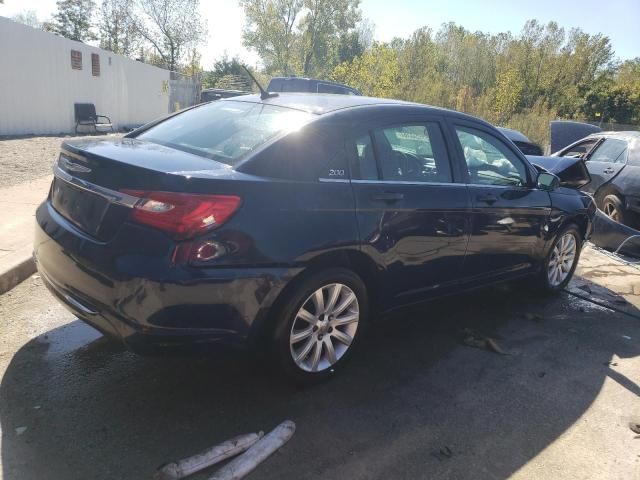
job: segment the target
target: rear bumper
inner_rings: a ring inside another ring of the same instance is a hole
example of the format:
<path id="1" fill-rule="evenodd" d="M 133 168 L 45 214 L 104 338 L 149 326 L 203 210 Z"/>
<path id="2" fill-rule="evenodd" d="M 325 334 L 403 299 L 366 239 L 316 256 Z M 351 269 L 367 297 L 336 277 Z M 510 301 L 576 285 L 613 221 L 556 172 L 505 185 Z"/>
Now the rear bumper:
<path id="1" fill-rule="evenodd" d="M 140 352 L 152 351 L 164 347 L 219 343 L 236 346 L 245 345 L 266 318 L 267 311 L 284 286 L 301 269 L 279 268 L 206 268 L 180 267 L 171 264 L 169 246 L 150 239 L 148 231 L 142 232 L 135 226 L 126 225 L 112 242 L 101 243 L 89 238 L 58 214 L 46 201 L 37 210 L 34 249 L 34 259 L 45 284 L 58 300 L 81 319 L 106 334 L 121 339 L 129 349 Z"/>

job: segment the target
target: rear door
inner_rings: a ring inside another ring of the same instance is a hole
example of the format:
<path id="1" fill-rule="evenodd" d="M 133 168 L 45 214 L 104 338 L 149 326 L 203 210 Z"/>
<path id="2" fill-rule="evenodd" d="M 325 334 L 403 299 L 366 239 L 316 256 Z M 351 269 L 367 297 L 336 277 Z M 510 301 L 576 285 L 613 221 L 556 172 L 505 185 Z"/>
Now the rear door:
<path id="1" fill-rule="evenodd" d="M 592 178 L 591 182 L 582 189 L 594 194 L 605 184 L 611 181 L 620 171 L 626 165 L 627 155 L 627 141 L 615 138 L 607 138 L 595 147 L 586 157 L 586 162 L 587 168 Z"/>
<path id="2" fill-rule="evenodd" d="M 479 123 L 461 120 L 450 123 L 456 139 L 458 154 L 466 168 L 466 181 L 472 202 L 471 233 L 464 268 L 467 280 L 511 275 L 532 268 L 538 259 L 544 245 L 544 229 L 551 210 L 551 200 L 548 192 L 535 187 L 535 172 L 521 155 L 491 129 Z"/>
<path id="3" fill-rule="evenodd" d="M 368 129 L 361 129 L 348 143 L 352 157 L 351 169 L 356 203 L 357 217 L 363 250 L 377 262 L 385 277 L 383 294 L 391 304 L 409 303 L 420 299 L 439 287 L 452 286 L 462 275 L 462 268 L 468 236 L 469 199 L 465 185 L 454 183 L 449 153 L 445 142 L 440 118 L 419 116 L 398 121 L 392 124 L 373 125 Z"/>

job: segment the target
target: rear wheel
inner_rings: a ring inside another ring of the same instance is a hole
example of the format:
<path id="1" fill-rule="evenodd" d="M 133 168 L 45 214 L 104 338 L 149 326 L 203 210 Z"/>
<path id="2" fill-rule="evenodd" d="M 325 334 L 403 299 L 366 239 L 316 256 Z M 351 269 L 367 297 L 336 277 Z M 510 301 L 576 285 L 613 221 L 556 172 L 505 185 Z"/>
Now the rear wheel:
<path id="1" fill-rule="evenodd" d="M 623 201 L 616 194 L 610 194 L 605 196 L 602 202 L 602 209 L 607 216 L 611 219 L 619 223 L 626 224 L 628 220 L 626 210 L 625 210 Z"/>
<path id="2" fill-rule="evenodd" d="M 273 346 L 275 354 L 285 373 L 298 383 L 315 383 L 327 378 L 344 365 L 358 342 L 366 323 L 368 312 L 368 299 L 365 285 L 356 274 L 345 269 L 330 269 L 303 279 L 300 285 L 288 296 L 280 310 L 276 313 L 277 324 Z"/>
<path id="3" fill-rule="evenodd" d="M 611 220 L 633 228 L 638 228 L 638 216 L 635 212 L 631 211 L 625 207 L 623 199 L 614 193 L 610 193 L 602 199 L 602 207 L 601 209 Z"/>

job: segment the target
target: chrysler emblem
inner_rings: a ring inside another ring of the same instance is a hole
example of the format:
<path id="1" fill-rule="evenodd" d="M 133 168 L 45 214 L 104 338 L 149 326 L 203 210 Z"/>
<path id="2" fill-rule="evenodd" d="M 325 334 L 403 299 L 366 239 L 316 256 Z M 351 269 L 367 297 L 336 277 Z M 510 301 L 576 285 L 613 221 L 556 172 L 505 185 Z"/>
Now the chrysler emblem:
<path id="1" fill-rule="evenodd" d="M 79 163 L 73 161 L 69 158 L 61 154 L 59 158 L 59 162 L 66 170 L 70 171 L 83 173 L 87 173 L 91 172 L 91 168 L 89 168 Z"/>

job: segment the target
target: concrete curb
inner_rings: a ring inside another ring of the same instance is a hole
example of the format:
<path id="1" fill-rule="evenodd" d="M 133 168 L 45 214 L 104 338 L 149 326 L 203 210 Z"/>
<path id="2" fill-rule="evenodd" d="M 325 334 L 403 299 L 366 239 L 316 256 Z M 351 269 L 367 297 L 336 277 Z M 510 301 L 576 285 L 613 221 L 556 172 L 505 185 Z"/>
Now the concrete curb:
<path id="1" fill-rule="evenodd" d="M 16 260 L 16 262 L 10 266 L 7 270 L 0 272 L 0 295 L 10 290 L 36 272 L 36 266 L 32 256 L 28 256 Z"/>

